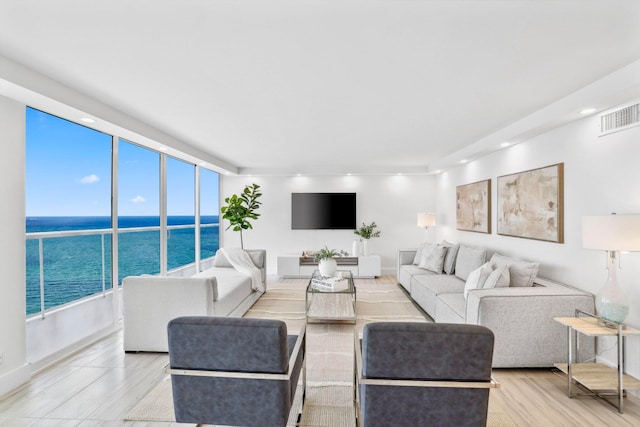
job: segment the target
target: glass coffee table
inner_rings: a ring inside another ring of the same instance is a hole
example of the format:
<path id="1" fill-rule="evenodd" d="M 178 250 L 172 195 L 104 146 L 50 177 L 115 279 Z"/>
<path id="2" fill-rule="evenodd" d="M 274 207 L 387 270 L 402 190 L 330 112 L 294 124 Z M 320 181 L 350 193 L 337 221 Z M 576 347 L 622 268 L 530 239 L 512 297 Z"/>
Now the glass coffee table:
<path id="1" fill-rule="evenodd" d="M 352 272 L 348 270 L 337 270 L 335 278 L 323 278 L 317 270 L 313 274 L 306 289 L 305 300 L 305 305 L 306 319 L 308 323 L 328 323 L 335 322 L 356 323 L 356 315 L 355 311 L 356 301 L 356 290 L 353 279 Z"/>

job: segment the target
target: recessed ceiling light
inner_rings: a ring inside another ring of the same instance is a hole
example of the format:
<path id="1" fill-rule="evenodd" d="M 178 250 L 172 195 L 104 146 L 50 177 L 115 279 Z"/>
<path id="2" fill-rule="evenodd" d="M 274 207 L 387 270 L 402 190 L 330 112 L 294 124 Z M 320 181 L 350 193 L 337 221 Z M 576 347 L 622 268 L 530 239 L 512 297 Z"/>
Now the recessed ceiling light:
<path id="1" fill-rule="evenodd" d="M 440 174 L 441 172 L 441 170 L 437 170 L 432 173 L 436 174 Z"/>
<path id="2" fill-rule="evenodd" d="M 164 146 L 160 146 L 158 149 L 161 151 L 165 152 L 169 149 L 168 148 Z"/>
<path id="3" fill-rule="evenodd" d="M 463 164 L 468 162 L 468 160 L 467 159 L 464 159 L 460 160 L 460 164 L 461 162 Z"/>
<path id="4" fill-rule="evenodd" d="M 349 176 L 352 176 L 352 173 L 348 173 L 345 175 Z"/>
<path id="5" fill-rule="evenodd" d="M 499 145 L 502 147 L 507 147 L 511 145 L 509 142 L 503 142 Z"/>
<path id="6" fill-rule="evenodd" d="M 80 118 L 80 120 L 85 123 L 95 123 L 96 121 L 95 119 L 88 117 L 84 117 Z"/>
<path id="7" fill-rule="evenodd" d="M 301 177 L 303 175 L 301 173 L 297 173 L 296 175 L 297 177 Z"/>
<path id="8" fill-rule="evenodd" d="M 581 111 L 580 114 L 585 115 L 591 114 L 597 111 L 596 108 L 586 108 Z"/>

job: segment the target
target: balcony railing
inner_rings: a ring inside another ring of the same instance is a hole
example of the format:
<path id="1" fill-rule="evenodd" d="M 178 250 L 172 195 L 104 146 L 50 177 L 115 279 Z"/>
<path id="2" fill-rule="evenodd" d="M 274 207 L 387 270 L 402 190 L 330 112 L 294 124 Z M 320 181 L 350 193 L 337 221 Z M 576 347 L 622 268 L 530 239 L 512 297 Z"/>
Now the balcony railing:
<path id="1" fill-rule="evenodd" d="M 104 297 L 112 287 L 112 272 L 111 241 L 114 230 L 110 229 L 99 229 L 27 233 L 27 316 L 39 315 L 45 318 L 46 310 L 100 294 Z M 159 240 L 160 226 L 145 227 L 118 228 L 118 236 L 136 233 L 154 233 L 152 238 L 140 238 L 135 243 L 129 242 L 126 248 L 119 247 L 119 265 L 114 271 L 119 272 L 117 282 L 119 286 L 124 275 L 155 274 L 159 273 Z M 169 270 L 176 270 L 195 262 L 195 224 L 167 226 Z M 211 257 L 217 248 L 218 241 L 204 237 L 207 228 L 216 233 L 219 223 L 201 224 L 201 259 Z M 170 244 L 173 231 L 175 239 L 180 238 L 183 243 L 174 245 Z M 54 295 L 46 299 L 45 289 Z M 50 273 L 51 278 L 45 281 L 45 272 Z M 95 258 L 100 254 L 99 263 Z M 123 244 L 119 236 L 119 246 Z M 189 252 L 188 256 L 179 252 Z M 186 229 L 193 232 L 185 234 Z M 34 245 L 29 245 L 29 241 L 33 241 Z M 123 254 L 123 249 L 129 253 Z M 99 238 L 94 240 L 91 236 Z M 37 241 L 37 252 L 35 247 Z"/>

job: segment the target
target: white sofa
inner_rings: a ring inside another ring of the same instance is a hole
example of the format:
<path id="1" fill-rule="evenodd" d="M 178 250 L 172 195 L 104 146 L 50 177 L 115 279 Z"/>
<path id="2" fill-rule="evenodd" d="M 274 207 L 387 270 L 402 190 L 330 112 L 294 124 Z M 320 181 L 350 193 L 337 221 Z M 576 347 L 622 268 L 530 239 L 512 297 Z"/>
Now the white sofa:
<path id="1" fill-rule="evenodd" d="M 436 272 L 414 265 L 416 249 L 400 250 L 398 254 L 398 281 L 410 294 L 412 298 L 436 323 L 462 323 L 486 326 L 494 332 L 495 338 L 493 368 L 539 367 L 552 367 L 554 363 L 566 361 L 567 332 L 565 327 L 555 321 L 553 317 L 574 316 L 575 308 L 594 313 L 594 298 L 592 294 L 574 288 L 537 277 L 537 263 L 526 280 L 529 284 L 514 286 L 513 281 L 508 287 L 496 287 L 489 289 L 471 289 L 464 297 L 464 288 L 471 271 L 478 268 L 488 260 L 487 251 L 483 249 L 449 244 L 448 252 L 451 256 L 444 265 L 444 271 Z M 579 351 L 581 360 L 594 356 L 594 341 L 586 337 L 581 343 Z M 513 264 L 528 265 L 535 264 L 494 255 Z M 518 268 L 510 264 L 511 280 L 518 275 Z M 526 269 L 521 267 L 520 272 Z"/>
<path id="2" fill-rule="evenodd" d="M 123 281 L 123 309 L 124 351 L 129 352 L 139 351 L 158 352 L 168 352 L 167 323 L 175 317 L 200 315 L 204 316 L 241 317 L 264 292 L 252 290 L 252 281 L 248 275 L 236 271 L 221 254 L 217 253 L 212 267 L 190 277 L 175 277 L 146 275 L 126 277 Z M 263 283 L 266 283 L 266 250 L 247 250 L 255 265 L 261 270 Z"/>

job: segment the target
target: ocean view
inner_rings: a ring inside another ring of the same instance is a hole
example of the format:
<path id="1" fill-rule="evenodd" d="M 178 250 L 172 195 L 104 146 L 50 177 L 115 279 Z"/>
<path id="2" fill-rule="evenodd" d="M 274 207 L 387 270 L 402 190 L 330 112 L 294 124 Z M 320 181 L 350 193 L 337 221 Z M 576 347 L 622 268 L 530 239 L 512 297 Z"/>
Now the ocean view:
<path id="1" fill-rule="evenodd" d="M 101 292 L 103 287 L 103 235 L 104 239 L 104 282 L 107 289 L 111 289 L 111 233 L 49 238 L 43 239 L 44 271 L 44 300 L 46 309 Z M 160 273 L 160 230 L 136 232 L 126 232 L 131 229 L 143 227 L 160 227 L 159 216 L 123 216 L 118 218 L 119 237 L 118 241 L 119 283 L 127 276 Z M 111 217 L 26 217 L 26 233 L 54 232 L 80 230 L 102 230 L 111 228 Z M 39 250 L 39 239 L 26 239 L 26 294 L 27 316 L 41 311 Z M 170 230 L 167 246 L 168 270 L 195 262 L 194 227 Z M 213 256 L 219 245 L 219 226 L 201 227 L 201 255 L 203 259 Z M 194 216 L 170 216 L 166 219 L 169 226 L 194 225 Z M 218 224 L 219 216 L 201 216 L 201 224 Z"/>

